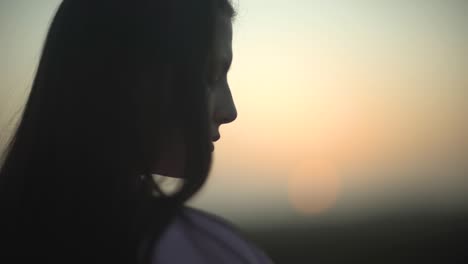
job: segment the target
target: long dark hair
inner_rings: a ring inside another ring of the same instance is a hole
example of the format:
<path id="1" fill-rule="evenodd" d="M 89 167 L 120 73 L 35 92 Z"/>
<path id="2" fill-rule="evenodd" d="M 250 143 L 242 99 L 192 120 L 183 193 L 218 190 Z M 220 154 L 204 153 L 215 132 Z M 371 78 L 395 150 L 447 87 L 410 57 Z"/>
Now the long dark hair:
<path id="1" fill-rule="evenodd" d="M 0 173 L 0 263 L 43 263 L 150 263 L 150 245 L 154 243 L 188 198 L 197 192 L 206 180 L 211 162 L 210 141 L 205 81 L 207 60 L 212 50 L 216 17 L 220 10 L 226 15 L 233 17 L 233 7 L 225 0 L 64 0 L 59 6 L 47 36 L 31 91 L 16 131 L 6 149 Z M 161 147 L 173 134 L 174 129 L 182 130 L 186 156 L 184 184 L 175 195 L 163 196 L 151 176 L 151 167 L 162 154 Z"/>

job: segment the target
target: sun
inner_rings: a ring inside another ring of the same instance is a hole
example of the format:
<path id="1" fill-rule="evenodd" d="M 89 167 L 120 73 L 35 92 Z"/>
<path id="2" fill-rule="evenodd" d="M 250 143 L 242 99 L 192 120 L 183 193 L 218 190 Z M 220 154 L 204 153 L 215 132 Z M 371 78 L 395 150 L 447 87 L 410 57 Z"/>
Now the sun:
<path id="1" fill-rule="evenodd" d="M 292 171 L 288 181 L 288 192 L 289 200 L 293 208 L 302 214 L 309 215 L 319 214 L 332 207 L 335 203 L 340 192 L 341 182 L 334 167 L 330 162 L 324 159 L 320 160 L 316 159 L 312 159 L 301 163 Z"/>

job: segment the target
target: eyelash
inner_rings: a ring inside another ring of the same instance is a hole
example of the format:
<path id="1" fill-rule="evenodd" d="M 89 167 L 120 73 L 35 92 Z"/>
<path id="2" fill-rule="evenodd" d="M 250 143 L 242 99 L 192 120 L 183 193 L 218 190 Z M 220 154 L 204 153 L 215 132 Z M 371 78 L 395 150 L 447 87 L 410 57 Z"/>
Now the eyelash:
<path id="1" fill-rule="evenodd" d="M 208 78 L 208 85 L 212 85 L 216 83 L 222 79 L 223 78 L 223 74 L 218 74 L 220 75 L 214 75 Z"/>
<path id="2" fill-rule="evenodd" d="M 207 78 L 206 85 L 208 91 L 213 91 L 216 87 L 216 85 L 215 85 L 217 81 L 218 80 L 214 80 L 213 78 Z"/>
<path id="3" fill-rule="evenodd" d="M 213 90 L 217 87 L 216 86 L 215 84 L 221 80 L 226 76 L 227 76 L 227 71 L 224 71 L 217 75 L 213 74 L 207 78 L 207 84 L 208 90 L 212 91 Z"/>
<path id="4" fill-rule="evenodd" d="M 216 76 L 213 78 L 213 82 L 218 82 L 222 77 L 221 73 L 220 75 Z"/>

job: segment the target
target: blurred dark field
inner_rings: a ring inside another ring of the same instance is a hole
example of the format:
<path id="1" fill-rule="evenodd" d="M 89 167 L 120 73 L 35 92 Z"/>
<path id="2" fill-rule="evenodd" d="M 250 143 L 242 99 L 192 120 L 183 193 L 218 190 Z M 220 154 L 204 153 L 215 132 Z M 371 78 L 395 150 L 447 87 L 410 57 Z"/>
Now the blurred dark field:
<path id="1" fill-rule="evenodd" d="M 328 264 L 343 263 L 468 263 L 468 211 L 455 213 L 411 213 L 374 216 L 366 220 L 348 221 L 329 223 L 311 224 L 302 227 L 285 223 L 283 227 L 274 230 L 252 231 L 247 229 L 246 234 L 268 253 L 277 264 L 298 263 L 324 263 Z"/>

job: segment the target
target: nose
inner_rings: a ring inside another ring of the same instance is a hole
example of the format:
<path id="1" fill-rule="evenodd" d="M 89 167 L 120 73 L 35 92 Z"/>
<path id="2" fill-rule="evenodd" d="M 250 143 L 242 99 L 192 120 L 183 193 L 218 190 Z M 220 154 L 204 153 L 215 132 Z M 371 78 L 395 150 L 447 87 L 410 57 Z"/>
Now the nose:
<path id="1" fill-rule="evenodd" d="M 237 117 L 237 111 L 234 105 L 233 105 L 232 109 L 225 114 L 220 120 L 221 125 L 222 124 L 225 124 L 233 122 Z"/>
<path id="2" fill-rule="evenodd" d="M 237 110 L 233 102 L 232 103 L 222 106 L 216 117 L 216 122 L 220 124 L 225 124 L 233 122 L 237 117 Z"/>
<path id="3" fill-rule="evenodd" d="M 223 97 L 224 100 L 220 100 L 220 101 L 217 108 L 215 112 L 215 116 L 214 116 L 216 123 L 221 124 L 225 124 L 233 122 L 237 117 L 238 113 L 230 91 L 228 90 Z"/>

